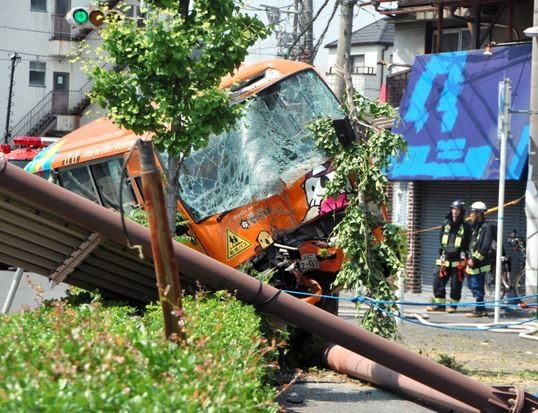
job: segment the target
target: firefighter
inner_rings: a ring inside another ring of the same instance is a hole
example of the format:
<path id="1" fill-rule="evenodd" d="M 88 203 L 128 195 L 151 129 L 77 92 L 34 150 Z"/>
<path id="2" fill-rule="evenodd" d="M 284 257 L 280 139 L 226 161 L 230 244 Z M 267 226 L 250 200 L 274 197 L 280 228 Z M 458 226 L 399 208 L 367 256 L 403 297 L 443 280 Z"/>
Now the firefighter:
<path id="1" fill-rule="evenodd" d="M 492 256 L 491 252 L 495 247 L 496 242 L 495 240 L 494 227 L 487 222 L 485 218 L 486 206 L 483 202 L 479 201 L 472 203 L 470 211 L 470 216 L 472 223 L 472 232 L 469 251 L 469 258 L 466 271 L 468 275 L 468 286 L 472 293 L 477 303 L 474 311 L 465 315 L 469 317 L 478 317 L 487 316 L 485 305 L 483 303 L 485 295 L 485 278 L 487 273 L 491 270 Z"/>
<path id="2" fill-rule="evenodd" d="M 443 224 L 441 228 L 440 239 L 440 257 L 436 261 L 437 269 L 434 274 L 433 287 L 434 296 L 433 303 L 435 304 L 425 309 L 430 312 L 445 311 L 452 313 L 456 311 L 456 303 L 460 302 L 463 281 L 465 276 L 465 269 L 467 253 L 469 246 L 471 234 L 471 226 L 464 221 L 465 211 L 465 203 L 459 199 L 452 202 L 450 206 L 451 210 L 446 216 Z M 450 305 L 447 309 L 445 302 L 446 290 L 446 285 L 450 281 Z"/>

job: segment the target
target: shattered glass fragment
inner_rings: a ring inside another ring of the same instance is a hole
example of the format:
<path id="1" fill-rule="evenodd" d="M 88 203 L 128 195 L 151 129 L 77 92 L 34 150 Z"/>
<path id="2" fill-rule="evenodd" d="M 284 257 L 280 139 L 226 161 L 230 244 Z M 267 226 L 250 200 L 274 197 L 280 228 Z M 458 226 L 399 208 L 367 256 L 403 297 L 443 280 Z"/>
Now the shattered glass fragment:
<path id="1" fill-rule="evenodd" d="M 243 115 L 238 125 L 230 131 L 210 137 L 208 146 L 192 153 L 183 163 L 180 178 L 180 198 L 194 219 L 199 221 L 210 216 L 267 198 L 280 192 L 315 167 L 326 161 L 326 154 L 315 148 L 312 134 L 305 128 L 309 122 L 321 116 L 342 117 L 343 113 L 334 95 L 314 71 L 310 70 L 295 75 L 265 89 L 246 102 Z"/>

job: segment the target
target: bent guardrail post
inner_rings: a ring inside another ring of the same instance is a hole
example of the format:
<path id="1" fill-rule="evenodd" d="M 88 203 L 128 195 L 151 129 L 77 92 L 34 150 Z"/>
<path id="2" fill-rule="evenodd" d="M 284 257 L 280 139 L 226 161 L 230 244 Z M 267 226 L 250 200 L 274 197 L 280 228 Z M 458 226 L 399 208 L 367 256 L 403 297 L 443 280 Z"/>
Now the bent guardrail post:
<path id="1" fill-rule="evenodd" d="M 17 268 L 7 296 L 5 300 L 1 312 L 6 315 L 10 310 L 11 306 L 17 290 L 21 281 L 24 270 L 21 268 Z"/>
<path id="2" fill-rule="evenodd" d="M 514 388 L 499 389 L 481 384 L 470 378 L 347 322 L 323 310 L 313 306 L 224 264 L 178 243 L 173 243 L 173 250 L 176 260 L 182 263 L 181 272 L 212 288 L 236 292 L 239 299 L 265 312 L 337 344 L 395 371 L 426 385 L 485 413 L 517 412 L 530 413 L 538 410 L 538 398 Z M 99 233 L 120 245 L 127 246 L 121 225 L 121 219 L 116 213 L 30 174 L 15 166 L 7 163 L 4 157 L 0 156 L 0 190 L 36 208 L 70 221 L 93 232 Z M 131 242 L 141 245 L 145 254 L 151 255 L 151 241 L 147 229 L 133 222 L 125 222 Z"/>
<path id="3" fill-rule="evenodd" d="M 146 210 L 151 238 L 151 246 L 161 307 L 162 308 L 165 334 L 166 338 L 174 342 L 183 343 L 186 338 L 182 327 L 184 323 L 181 301 L 181 293 L 180 282 L 173 250 L 171 233 L 168 224 L 167 215 L 160 171 L 156 165 L 151 141 L 138 140 L 137 145 L 140 156 L 141 176 Z"/>

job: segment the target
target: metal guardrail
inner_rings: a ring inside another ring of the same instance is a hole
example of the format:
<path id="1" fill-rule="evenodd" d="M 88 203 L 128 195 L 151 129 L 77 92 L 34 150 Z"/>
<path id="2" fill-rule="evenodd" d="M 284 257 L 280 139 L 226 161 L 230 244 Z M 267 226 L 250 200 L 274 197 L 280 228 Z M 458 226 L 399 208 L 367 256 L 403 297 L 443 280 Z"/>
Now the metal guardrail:
<path id="1" fill-rule="evenodd" d="M 50 40 L 78 41 L 83 40 L 91 31 L 91 29 L 72 28 L 66 20 L 64 15 L 54 14 L 51 16 L 52 20 L 52 27 Z"/>
<path id="2" fill-rule="evenodd" d="M 88 81 L 78 90 L 69 90 L 69 99 L 68 114 L 75 115 L 81 115 L 82 110 L 84 110 L 89 102 L 89 98 L 88 95 L 92 88 L 93 82 Z"/>
<path id="3" fill-rule="evenodd" d="M 51 91 L 45 95 L 42 100 L 37 103 L 31 110 L 12 127 L 11 132 L 12 137 L 16 136 L 25 135 L 32 127 L 34 125 L 47 114 L 51 112 L 52 104 L 52 91 Z"/>
<path id="4" fill-rule="evenodd" d="M 352 74 L 375 75 L 376 75 L 376 69 L 375 67 L 365 66 L 355 66 L 351 68 L 352 72 Z M 326 74 L 327 75 L 332 75 L 337 73 L 337 71 L 335 67 L 331 66 Z"/>
<path id="5" fill-rule="evenodd" d="M 68 105 L 65 111 L 55 111 L 53 107 L 53 101 L 54 97 L 58 97 L 63 93 L 51 91 L 44 96 L 42 100 L 37 103 L 11 130 L 11 136 L 32 135 L 40 132 L 40 127 L 49 120 L 51 116 L 64 114 L 67 115 L 80 115 L 90 102 L 87 96 L 92 86 L 92 82 L 88 81 L 78 90 L 71 90 L 64 92 L 68 97 Z"/>

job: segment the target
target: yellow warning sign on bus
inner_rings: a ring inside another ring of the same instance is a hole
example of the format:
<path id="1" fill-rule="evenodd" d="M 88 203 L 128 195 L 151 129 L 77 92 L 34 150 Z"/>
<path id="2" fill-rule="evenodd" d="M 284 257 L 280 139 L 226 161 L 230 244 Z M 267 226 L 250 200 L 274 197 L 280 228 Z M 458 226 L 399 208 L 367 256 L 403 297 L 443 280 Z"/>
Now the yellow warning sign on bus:
<path id="1" fill-rule="evenodd" d="M 226 229 L 227 247 L 227 259 L 230 259 L 237 255 L 251 246 L 253 244 L 230 229 Z"/>

